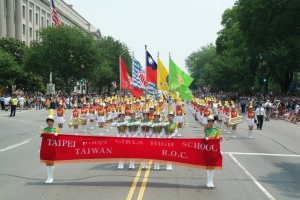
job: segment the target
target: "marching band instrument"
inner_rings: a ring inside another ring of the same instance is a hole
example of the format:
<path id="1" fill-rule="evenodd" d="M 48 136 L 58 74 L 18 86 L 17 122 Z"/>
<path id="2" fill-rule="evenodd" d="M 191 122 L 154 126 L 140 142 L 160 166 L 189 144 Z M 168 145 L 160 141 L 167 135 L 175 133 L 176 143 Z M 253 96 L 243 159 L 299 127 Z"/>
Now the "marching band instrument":
<path id="1" fill-rule="evenodd" d="M 85 123 L 86 119 L 83 117 L 79 118 L 73 118 L 68 124 L 69 128 L 71 128 L 73 126 L 81 125 Z"/>
<path id="2" fill-rule="evenodd" d="M 244 117 L 242 116 L 237 116 L 239 117 L 232 118 L 230 122 L 228 124 L 229 128 L 230 127 L 234 125 L 236 125 L 243 122 L 244 121 Z"/>

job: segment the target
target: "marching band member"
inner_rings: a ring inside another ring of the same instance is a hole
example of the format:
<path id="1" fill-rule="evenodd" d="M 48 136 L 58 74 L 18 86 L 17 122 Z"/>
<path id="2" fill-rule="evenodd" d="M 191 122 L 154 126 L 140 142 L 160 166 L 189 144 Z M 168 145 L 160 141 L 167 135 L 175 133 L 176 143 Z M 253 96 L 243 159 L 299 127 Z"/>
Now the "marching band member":
<path id="1" fill-rule="evenodd" d="M 54 110 L 50 109 L 50 115 L 47 117 L 46 122 L 48 126 L 47 128 L 44 128 L 42 133 L 53 134 L 56 136 L 60 133 L 60 130 L 56 128 L 53 127 L 54 122 L 53 111 Z M 46 161 L 47 177 L 47 179 L 45 183 L 52 183 L 53 181 L 54 161 Z"/>
<path id="2" fill-rule="evenodd" d="M 223 102 L 219 101 L 217 109 L 218 115 L 218 125 L 220 129 L 222 129 L 223 117 L 223 112 L 222 103 Z"/>
<path id="3" fill-rule="evenodd" d="M 70 115 L 70 120 L 71 122 L 73 118 L 79 119 L 80 117 L 80 111 L 77 109 L 78 107 L 76 100 L 74 103 L 74 111 L 73 109 L 71 116 Z M 78 135 L 78 126 L 80 125 L 74 125 L 74 131 L 75 135 Z"/>
<path id="4" fill-rule="evenodd" d="M 99 105 L 99 101 L 100 103 L 98 96 L 97 96 L 94 104 L 95 116 L 95 121 L 94 125 L 95 127 L 99 127 L 98 123 L 97 122 L 97 117 L 96 112 L 99 108 L 100 106 Z"/>
<path id="5" fill-rule="evenodd" d="M 139 120 L 143 117 L 142 116 L 143 113 L 141 109 L 142 108 L 140 104 L 139 100 L 138 98 L 135 102 L 135 104 L 134 108 L 136 112 L 136 119 Z"/>
<path id="6" fill-rule="evenodd" d="M 235 105 L 233 101 L 232 102 L 232 106 L 231 108 L 229 121 L 230 121 L 234 118 L 238 117 L 239 115 L 238 111 L 235 109 Z M 237 124 L 233 125 L 232 126 L 232 138 L 236 138 L 236 132 Z"/>
<path id="7" fill-rule="evenodd" d="M 146 103 L 145 108 L 143 114 L 143 119 L 141 120 L 140 127 L 140 131 L 139 131 L 141 139 L 142 138 L 149 138 L 151 135 L 151 131 L 152 131 L 150 127 L 151 127 L 152 124 L 150 120 L 149 119 L 148 103 L 147 105 Z M 148 167 L 148 160 L 145 160 L 143 163 L 142 169 L 147 169 Z"/>
<path id="8" fill-rule="evenodd" d="M 112 126 L 116 126 L 118 131 L 117 137 L 127 137 L 126 132 L 127 134 L 128 125 L 127 127 L 127 123 L 129 122 L 125 121 L 125 115 L 124 108 L 123 105 L 119 114 L 119 121 L 117 122 L 112 123 Z M 119 161 L 118 169 L 123 169 L 124 167 L 124 161 L 125 160 L 121 159 Z"/>
<path id="9" fill-rule="evenodd" d="M 130 112 L 130 117 L 132 118 L 128 120 L 128 125 L 127 123 L 128 129 L 127 129 L 128 131 L 128 137 L 138 137 L 138 128 L 140 124 L 135 118 L 135 113 L 136 111 L 134 110 L 134 106 L 133 104 Z M 129 168 L 130 169 L 135 169 L 135 162 L 132 158 L 130 161 Z"/>
<path id="10" fill-rule="evenodd" d="M 253 127 L 255 123 L 255 119 L 257 122 L 256 114 L 254 110 L 253 112 L 253 103 L 254 102 L 250 101 L 249 110 L 247 113 L 246 117 L 247 123 L 249 128 L 248 133 L 250 139 L 253 139 Z"/>
<path id="11" fill-rule="evenodd" d="M 63 134 L 63 124 L 65 121 L 65 111 L 63 107 L 63 103 L 61 99 L 58 105 L 58 108 L 56 110 L 56 120 L 61 131 Z"/>
<path id="12" fill-rule="evenodd" d="M 114 109 L 112 105 L 112 99 L 109 99 L 109 100 L 106 107 L 107 117 L 108 126 L 111 130 L 112 128 L 112 126 L 111 126 L 114 116 Z"/>
<path id="13" fill-rule="evenodd" d="M 130 103 L 127 99 L 125 111 L 125 121 L 128 121 L 130 118 L 130 109 L 131 111 L 130 107 Z"/>
<path id="14" fill-rule="evenodd" d="M 203 128 L 206 129 L 207 127 L 208 122 L 207 119 L 210 114 L 211 116 L 211 112 L 208 108 L 208 104 L 206 104 L 208 103 L 204 104 L 204 110 L 202 112 L 202 120 Z"/>
<path id="15" fill-rule="evenodd" d="M 99 128 L 100 136 L 104 136 L 103 135 L 104 124 L 106 119 L 105 120 L 106 112 L 106 111 L 104 107 L 104 102 L 103 104 L 102 99 L 100 99 L 100 102 L 99 107 L 96 111 L 95 115 L 97 116 L 97 120 Z"/>
<path id="16" fill-rule="evenodd" d="M 202 122 L 202 118 L 203 108 L 202 100 L 199 100 L 197 104 L 195 106 L 196 118 L 198 122 L 197 124 L 197 128 L 200 128 L 201 131 Z"/>
<path id="17" fill-rule="evenodd" d="M 155 112 L 154 106 L 152 100 L 150 103 L 149 109 L 150 107 L 149 115 L 149 119 L 150 121 L 154 121 L 155 116 L 154 112 Z"/>
<path id="18" fill-rule="evenodd" d="M 207 128 L 203 131 L 203 138 L 207 139 L 205 140 L 214 139 L 219 139 L 220 137 L 220 130 L 215 128 L 214 127 L 214 117 L 211 115 L 210 115 L 207 120 L 208 120 L 208 124 Z M 212 187 L 213 189 L 214 185 L 213 182 L 214 172 L 213 167 L 206 167 L 207 177 L 207 184 L 206 184 L 208 188 Z"/>
<path id="19" fill-rule="evenodd" d="M 93 103 L 93 99 L 92 98 L 90 102 L 89 113 L 90 127 L 90 129 L 94 129 L 94 128 L 93 125 L 94 127 L 95 117 L 95 108 Z"/>
<path id="20" fill-rule="evenodd" d="M 229 128 L 228 126 L 230 115 L 229 117 L 230 113 L 229 106 L 227 101 L 225 101 L 225 106 L 223 110 L 223 119 L 225 127 L 224 126 L 224 131 L 228 133 L 229 133 L 228 128 Z"/>
<path id="21" fill-rule="evenodd" d="M 86 130 L 86 126 L 88 115 L 88 108 L 86 106 L 86 101 L 85 98 L 81 109 L 81 117 L 84 118 L 85 118 L 85 120 L 83 124 L 82 125 L 82 132 L 87 132 Z"/>
<path id="22" fill-rule="evenodd" d="M 182 106 L 179 101 L 176 106 L 175 116 L 175 120 L 178 124 L 178 136 L 181 137 L 181 132 L 183 120 L 184 111 Z"/>
<path id="23" fill-rule="evenodd" d="M 155 113 L 153 113 L 154 115 L 154 121 L 153 121 L 151 126 L 152 128 L 152 138 L 161 138 L 163 135 L 163 124 L 164 126 L 163 122 L 160 121 L 160 117 L 161 113 L 159 111 L 159 107 L 157 107 L 157 109 Z M 154 164 L 154 170 L 159 170 L 160 168 L 160 163 L 157 161 L 155 161 Z"/>
<path id="24" fill-rule="evenodd" d="M 177 127 L 176 123 L 173 121 L 174 115 L 174 113 L 172 107 L 170 107 L 170 110 L 168 114 L 168 122 L 164 124 L 164 128 L 165 136 L 168 138 L 172 138 L 176 136 L 177 132 Z M 172 170 L 172 164 L 171 162 L 167 162 L 166 170 Z"/>

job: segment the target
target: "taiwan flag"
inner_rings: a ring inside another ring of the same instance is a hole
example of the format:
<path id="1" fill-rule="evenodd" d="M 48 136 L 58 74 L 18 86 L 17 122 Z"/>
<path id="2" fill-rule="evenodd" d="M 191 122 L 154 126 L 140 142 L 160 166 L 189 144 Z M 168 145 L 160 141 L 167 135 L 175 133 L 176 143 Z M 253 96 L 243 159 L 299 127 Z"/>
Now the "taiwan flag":
<path id="1" fill-rule="evenodd" d="M 146 77 L 147 81 L 152 83 L 155 84 L 157 83 L 157 64 L 149 53 L 150 52 L 146 51 Z"/>

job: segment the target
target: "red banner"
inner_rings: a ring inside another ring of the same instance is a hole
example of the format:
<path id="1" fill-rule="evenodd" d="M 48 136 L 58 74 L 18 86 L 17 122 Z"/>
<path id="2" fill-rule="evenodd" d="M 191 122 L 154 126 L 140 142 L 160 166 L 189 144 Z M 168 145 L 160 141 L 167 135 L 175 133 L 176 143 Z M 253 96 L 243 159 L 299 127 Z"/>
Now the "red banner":
<path id="1" fill-rule="evenodd" d="M 88 136 L 73 135 L 59 134 L 57 137 L 52 134 L 42 134 L 42 142 L 40 154 L 40 158 L 41 162 L 54 161 L 55 163 L 68 162 L 79 162 L 117 160 L 120 158 L 127 159 L 148 159 L 166 161 L 171 161 L 177 164 L 203 168 L 207 168 L 222 169 L 222 156 L 220 150 L 220 139 L 212 139 L 208 140 L 197 138 L 138 138 L 116 137 Z"/>

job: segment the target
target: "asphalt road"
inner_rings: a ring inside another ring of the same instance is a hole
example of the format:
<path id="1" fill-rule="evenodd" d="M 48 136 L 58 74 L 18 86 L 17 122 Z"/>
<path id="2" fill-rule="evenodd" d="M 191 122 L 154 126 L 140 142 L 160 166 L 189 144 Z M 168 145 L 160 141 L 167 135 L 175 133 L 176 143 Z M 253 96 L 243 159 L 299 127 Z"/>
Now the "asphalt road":
<path id="1" fill-rule="evenodd" d="M 39 135 L 42 126 L 46 127 L 45 120 L 49 112 L 45 110 L 30 110 L 16 113 L 16 117 L 8 117 L 9 113 L 4 111 L 0 112 L 0 199 L 104 199 L 108 200 L 129 199 L 143 199 L 147 200 L 160 199 L 168 200 L 187 199 L 239 200 L 244 199 L 300 199 L 300 148 L 299 143 L 300 139 L 299 126 L 285 122 L 281 120 L 265 122 L 262 130 L 254 130 L 254 139 L 248 139 L 246 121 L 238 125 L 237 134 L 237 139 L 224 140 L 221 144 L 223 155 L 223 170 L 215 172 L 214 184 L 215 188 L 206 188 L 206 174 L 204 170 L 173 165 L 173 171 L 166 171 L 164 164 L 160 171 L 148 170 L 139 170 L 140 163 L 136 163 L 136 170 L 127 170 L 127 163 L 124 170 L 117 170 L 117 163 L 95 163 L 57 164 L 54 171 L 54 181 L 51 185 L 44 183 L 47 178 L 45 164 L 40 164 L 38 151 L 41 139 Z M 201 133 L 193 121 L 191 115 L 187 114 L 188 125 L 184 129 L 183 137 L 201 137 Z M 83 134 L 98 135 L 99 130 L 95 129 Z M 74 132 L 65 124 L 64 132 L 69 133 Z M 105 134 L 112 136 L 116 135 L 115 129 Z M 67 110 L 67 120 L 69 117 L 72 110 Z M 222 137 L 229 137 L 223 133 Z"/>

